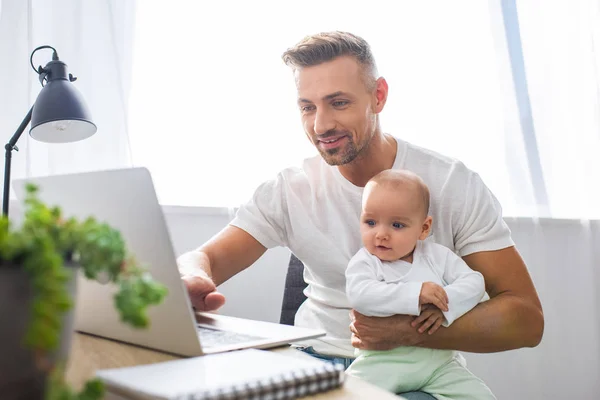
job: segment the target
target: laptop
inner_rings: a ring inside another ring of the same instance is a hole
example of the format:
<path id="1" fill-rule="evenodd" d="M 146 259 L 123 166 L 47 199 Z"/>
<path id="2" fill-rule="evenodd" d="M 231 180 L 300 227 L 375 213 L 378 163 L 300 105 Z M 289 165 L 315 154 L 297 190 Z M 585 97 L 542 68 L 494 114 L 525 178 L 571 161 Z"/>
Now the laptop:
<path id="1" fill-rule="evenodd" d="M 91 216 L 110 225 L 121 232 L 128 249 L 155 279 L 167 287 L 168 294 L 160 305 L 149 307 L 150 327 L 143 330 L 135 329 L 121 322 L 113 302 L 113 296 L 116 291 L 116 285 L 87 280 L 80 272 L 78 277 L 77 299 L 75 303 L 75 330 L 179 355 L 192 356 L 249 348 L 270 348 L 302 340 L 325 336 L 325 331 L 232 317 L 211 313 L 195 313 L 177 269 L 176 258 L 162 210 L 157 198 L 151 176 L 147 168 L 129 168 L 102 171 L 14 180 L 13 187 L 19 201 L 25 197 L 25 183 L 33 183 L 39 186 L 39 198 L 47 204 L 60 206 L 65 217 L 74 216 L 80 218 Z"/>

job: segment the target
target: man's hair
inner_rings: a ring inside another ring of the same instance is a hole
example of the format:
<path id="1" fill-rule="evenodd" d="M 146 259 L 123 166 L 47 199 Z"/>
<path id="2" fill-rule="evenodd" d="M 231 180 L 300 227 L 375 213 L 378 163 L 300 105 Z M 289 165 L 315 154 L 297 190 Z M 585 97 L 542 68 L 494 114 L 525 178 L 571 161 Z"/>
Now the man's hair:
<path id="1" fill-rule="evenodd" d="M 376 64 L 369 45 L 364 39 L 358 36 L 347 32 L 334 31 L 332 32 L 323 32 L 306 37 L 294 46 L 283 53 L 282 58 L 286 65 L 295 70 L 305 67 L 314 66 L 330 61 L 343 56 L 349 56 L 354 58 L 362 67 L 364 72 L 365 82 L 369 90 L 374 89 L 377 76 L 377 71 Z"/>

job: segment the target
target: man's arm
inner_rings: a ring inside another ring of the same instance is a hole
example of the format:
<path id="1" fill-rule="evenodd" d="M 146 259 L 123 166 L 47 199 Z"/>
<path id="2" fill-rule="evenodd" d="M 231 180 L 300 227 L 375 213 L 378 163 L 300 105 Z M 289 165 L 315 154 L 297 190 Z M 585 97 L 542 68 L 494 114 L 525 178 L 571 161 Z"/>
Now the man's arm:
<path id="1" fill-rule="evenodd" d="M 401 315 L 384 318 L 376 318 L 363 316 L 354 312 L 351 327 L 353 333 L 352 344 L 357 348 L 383 350 L 401 346 L 417 346 L 441 349 L 451 349 L 481 353 L 502 351 L 525 347 L 533 347 L 539 344 L 543 335 L 544 321 L 541 304 L 524 262 L 514 246 L 502 250 L 481 252 L 468 255 L 463 258 L 471 268 L 482 273 L 491 299 L 478 305 L 447 328 L 441 328 L 433 335 L 419 334 L 411 324 L 419 319 L 409 316 Z"/>
<path id="2" fill-rule="evenodd" d="M 486 282 L 486 289 L 491 299 L 480 304 L 448 328 L 438 330 L 437 334 L 426 338 L 421 346 L 431 348 L 454 349 L 473 352 L 494 352 L 526 347 L 535 347 L 540 343 L 543 334 L 544 320 L 541 303 L 524 262 L 514 246 L 500 250 L 474 253 L 464 257 L 465 262 L 474 270 L 481 272 Z"/>
<path id="3" fill-rule="evenodd" d="M 265 253 L 266 248 L 252 236 L 245 231 L 232 225 L 226 227 L 198 249 L 188 253 L 184 254 L 177 259 L 181 269 L 188 268 L 192 270 L 200 268 L 205 271 L 217 286 L 221 284 L 233 276 L 250 266 Z"/>
<path id="4" fill-rule="evenodd" d="M 254 263 L 266 250 L 264 246 L 245 231 L 239 228 L 229 225 L 200 248 L 186 253 L 177 258 L 177 262 L 182 279 L 187 289 L 193 306 L 199 311 L 214 311 L 221 307 L 225 301 L 224 295 L 216 291 L 216 286 L 224 282 L 231 277 Z"/>
<path id="5" fill-rule="evenodd" d="M 242 229 L 241 229 L 230 224 L 197 250 L 207 256 L 209 268 L 207 272 L 217 286 L 223 283 L 233 276 L 247 268 L 259 259 L 268 250 L 262 244 L 251 235 Z"/>
<path id="6" fill-rule="evenodd" d="M 182 279 L 187 288 L 193 305 L 199 310 L 210 311 L 219 308 L 225 301 L 224 297 L 216 291 L 216 287 L 251 265 L 266 251 L 267 247 L 273 247 L 287 245 L 286 239 L 287 235 L 286 229 L 287 207 L 285 197 L 286 180 L 281 172 L 277 178 L 263 183 L 258 187 L 250 200 L 239 209 L 233 221 L 219 233 L 198 249 L 184 254 L 177 259 L 178 265 Z"/>

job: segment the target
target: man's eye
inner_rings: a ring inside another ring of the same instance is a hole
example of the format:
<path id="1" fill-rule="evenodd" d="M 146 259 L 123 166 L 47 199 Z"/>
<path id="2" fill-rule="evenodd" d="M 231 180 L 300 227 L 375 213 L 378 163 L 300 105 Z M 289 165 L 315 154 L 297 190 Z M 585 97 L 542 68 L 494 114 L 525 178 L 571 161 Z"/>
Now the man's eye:
<path id="1" fill-rule="evenodd" d="M 375 226 L 375 221 L 371 220 L 366 220 L 365 223 L 370 226 Z"/>
<path id="2" fill-rule="evenodd" d="M 394 228 L 399 229 L 405 227 L 405 225 L 401 223 L 397 222 L 395 222 L 392 224 Z"/>
<path id="3" fill-rule="evenodd" d="M 336 100 L 338 101 L 334 101 L 333 104 L 336 107 L 341 107 L 346 106 L 349 102 L 345 100 Z"/>
<path id="4" fill-rule="evenodd" d="M 313 111 L 315 107 L 312 105 L 308 106 L 301 106 L 300 108 L 301 112 L 308 112 Z"/>

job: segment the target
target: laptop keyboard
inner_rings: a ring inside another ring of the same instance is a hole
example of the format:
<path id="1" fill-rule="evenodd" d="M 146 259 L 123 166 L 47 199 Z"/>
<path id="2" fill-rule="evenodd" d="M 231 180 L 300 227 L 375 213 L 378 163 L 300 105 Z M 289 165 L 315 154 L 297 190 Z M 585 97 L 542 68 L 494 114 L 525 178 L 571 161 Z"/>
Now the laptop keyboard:
<path id="1" fill-rule="evenodd" d="M 199 333 L 201 346 L 207 348 L 243 343 L 265 339 L 266 338 L 251 335 L 243 334 L 235 332 L 218 330 L 197 326 L 197 329 Z"/>

